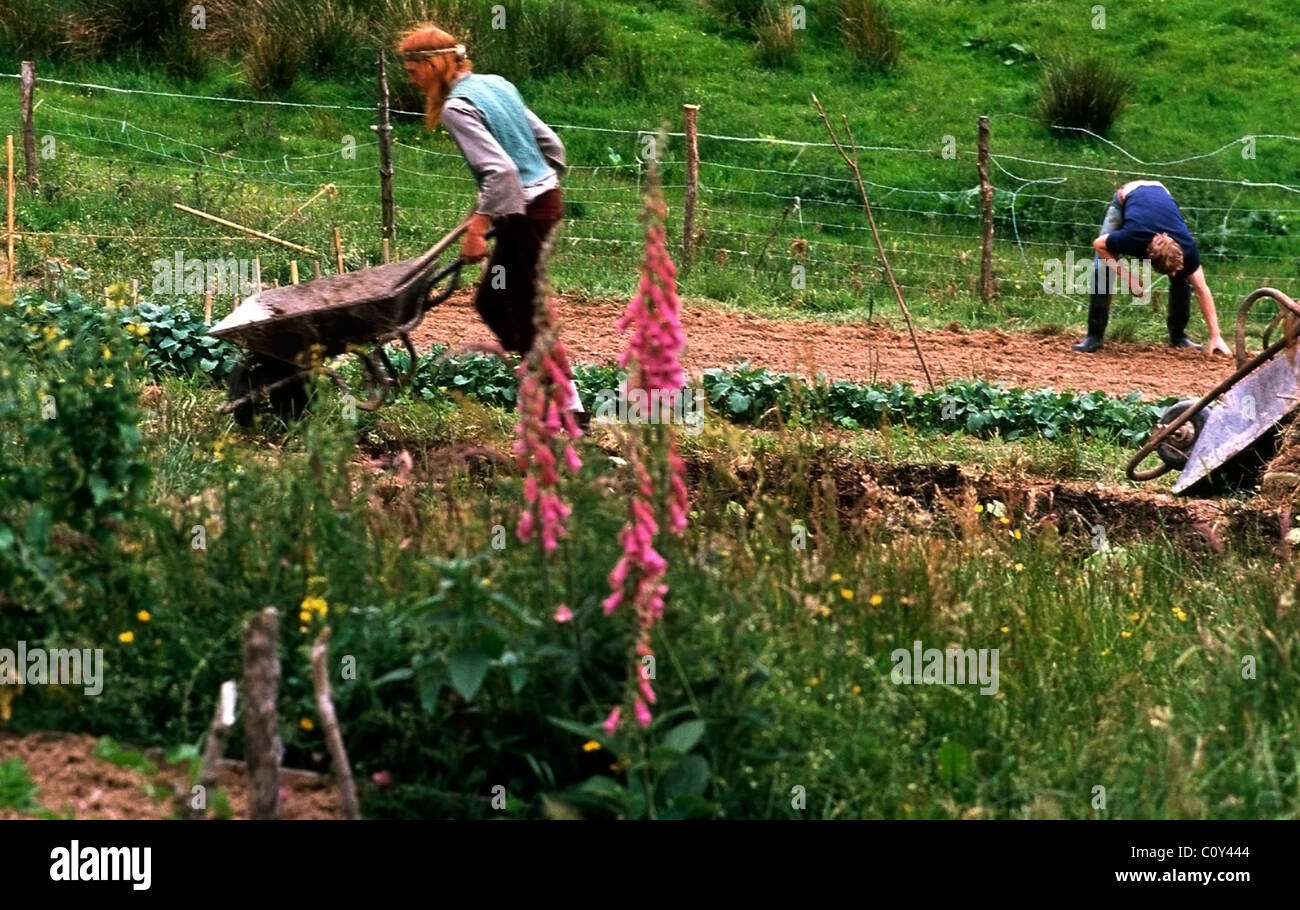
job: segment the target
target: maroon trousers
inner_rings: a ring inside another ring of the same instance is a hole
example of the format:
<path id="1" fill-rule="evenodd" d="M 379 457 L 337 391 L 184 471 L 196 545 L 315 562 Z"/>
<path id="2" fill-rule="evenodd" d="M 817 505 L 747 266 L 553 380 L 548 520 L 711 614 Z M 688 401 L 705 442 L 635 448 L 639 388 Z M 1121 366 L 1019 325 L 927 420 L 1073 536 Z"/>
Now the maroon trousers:
<path id="1" fill-rule="evenodd" d="M 495 244 L 474 299 L 475 310 L 496 336 L 505 351 L 526 355 L 536 339 L 533 319 L 538 280 L 539 262 L 543 246 L 564 213 L 560 190 L 554 189 L 543 194 L 528 205 L 524 214 L 507 215 L 494 220 Z"/>

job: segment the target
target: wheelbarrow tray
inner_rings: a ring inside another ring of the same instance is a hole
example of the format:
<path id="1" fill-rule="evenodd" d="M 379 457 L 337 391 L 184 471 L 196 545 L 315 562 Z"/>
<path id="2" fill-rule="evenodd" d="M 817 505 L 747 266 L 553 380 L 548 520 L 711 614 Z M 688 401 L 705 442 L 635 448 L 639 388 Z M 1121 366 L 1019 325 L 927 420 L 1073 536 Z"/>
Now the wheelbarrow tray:
<path id="1" fill-rule="evenodd" d="M 433 284 L 448 272 L 435 273 L 425 256 L 294 285 L 265 290 L 245 299 L 225 318 L 211 328 L 208 333 L 263 356 L 289 362 L 316 346 L 323 356 L 330 357 L 345 353 L 351 346 L 364 344 L 414 326 L 423 315 L 427 302 L 425 298 Z"/>
<path id="2" fill-rule="evenodd" d="M 1175 494 L 1182 493 L 1245 451 L 1300 406 L 1300 361 L 1296 348 L 1292 347 L 1281 352 L 1252 371 L 1220 396 L 1219 400 L 1206 410 L 1205 422 L 1188 454 L 1187 464 L 1172 489 Z"/>

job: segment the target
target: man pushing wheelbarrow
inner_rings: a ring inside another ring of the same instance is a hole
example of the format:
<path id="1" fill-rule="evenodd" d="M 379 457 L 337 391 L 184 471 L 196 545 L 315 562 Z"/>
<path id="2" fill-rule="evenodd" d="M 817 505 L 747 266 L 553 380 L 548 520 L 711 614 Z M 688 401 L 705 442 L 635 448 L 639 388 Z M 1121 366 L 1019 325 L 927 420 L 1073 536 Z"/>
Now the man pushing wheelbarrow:
<path id="1" fill-rule="evenodd" d="M 558 180 L 566 170 L 564 146 L 554 132 L 527 108 L 515 86 L 500 76 L 474 74 L 464 46 L 444 30 L 425 24 L 408 31 L 398 44 L 409 79 L 424 92 L 426 125 L 433 130 L 440 122 L 458 146 L 478 186 L 477 202 L 462 240 L 461 257 L 465 262 L 478 262 L 488 255 L 486 237 L 489 227 L 495 231 L 495 245 L 474 299 L 475 309 L 506 351 L 526 355 L 535 340 L 533 316 L 538 287 L 540 259 L 546 243 L 564 213 Z M 570 410 L 583 411 L 576 387 L 570 376 Z"/>
<path id="2" fill-rule="evenodd" d="M 1171 347 L 1198 350 L 1202 348 L 1184 334 L 1190 314 L 1190 296 L 1194 290 L 1210 333 L 1207 344 L 1213 353 L 1231 354 L 1221 335 L 1213 297 L 1206 282 L 1196 244 L 1170 192 L 1159 181 L 1137 180 L 1125 184 L 1116 192 L 1101 226 L 1100 234 L 1093 242 L 1095 256 L 1090 278 L 1090 296 L 1087 337 L 1072 347 L 1075 352 L 1091 353 L 1101 349 L 1109 317 L 1111 291 L 1127 282 L 1134 296 L 1143 296 L 1144 290 L 1118 259 L 1119 255 L 1147 258 L 1154 270 L 1170 278 L 1167 324 L 1169 343 Z"/>

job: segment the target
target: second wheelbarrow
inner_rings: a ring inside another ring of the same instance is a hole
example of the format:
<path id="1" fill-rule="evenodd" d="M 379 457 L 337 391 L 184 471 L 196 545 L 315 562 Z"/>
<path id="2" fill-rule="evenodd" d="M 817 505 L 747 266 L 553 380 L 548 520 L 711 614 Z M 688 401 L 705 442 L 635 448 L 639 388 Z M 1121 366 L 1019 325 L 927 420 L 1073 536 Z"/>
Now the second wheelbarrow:
<path id="1" fill-rule="evenodd" d="M 248 352 L 231 373 L 228 398 L 219 411 L 233 414 L 240 425 L 251 425 L 257 403 L 267 400 L 282 418 L 298 417 L 307 402 L 306 378 L 312 367 L 341 354 L 353 354 L 359 358 L 366 387 L 363 394 L 353 396 L 359 409 L 374 410 L 382 404 L 389 390 L 411 379 L 417 366 L 417 355 L 409 336 L 430 309 L 446 300 L 458 287 L 462 262 L 456 250 L 449 264 L 440 264 L 452 244 L 466 231 L 465 221 L 420 257 L 255 293 L 209 330 L 209 334 L 238 345 Z M 410 359 L 405 371 L 395 369 L 387 353 L 388 344 L 400 340 Z M 352 394 L 345 380 L 332 368 L 321 366 L 346 396 Z"/>
<path id="2" fill-rule="evenodd" d="M 1232 487 L 1248 485 L 1258 479 L 1272 454 L 1280 427 L 1300 405 L 1300 349 L 1295 342 L 1300 331 L 1300 305 L 1281 291 L 1265 287 L 1252 292 L 1241 304 L 1236 321 L 1235 341 L 1236 371 L 1199 400 L 1189 399 L 1173 404 L 1163 413 L 1149 439 L 1129 461 L 1126 470 L 1129 479 L 1147 481 L 1175 469 L 1181 472 L 1172 489 L 1175 494 L 1206 492 L 1216 484 Z M 1263 333 L 1264 350 L 1251 358 L 1245 348 L 1246 318 L 1256 301 L 1266 298 L 1275 301 L 1279 310 Z M 1144 470 L 1138 466 L 1153 453 L 1161 463 Z M 1273 332 L 1281 328 L 1280 337 L 1270 342 Z"/>

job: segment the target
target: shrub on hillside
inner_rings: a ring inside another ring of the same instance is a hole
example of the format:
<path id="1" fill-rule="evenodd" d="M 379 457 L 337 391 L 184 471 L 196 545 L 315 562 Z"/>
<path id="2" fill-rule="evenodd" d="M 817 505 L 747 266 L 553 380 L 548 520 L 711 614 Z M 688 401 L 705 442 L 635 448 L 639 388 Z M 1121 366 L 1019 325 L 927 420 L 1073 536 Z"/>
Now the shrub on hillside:
<path id="1" fill-rule="evenodd" d="M 845 46 L 859 64 L 871 69 L 886 70 L 898 65 L 902 54 L 902 36 L 894 24 L 888 10 L 880 0 L 839 0 L 839 28 Z"/>
<path id="2" fill-rule="evenodd" d="M 760 65 L 769 68 L 794 69 L 798 64 L 798 40 L 790 10 L 765 7 L 760 14 L 754 28 L 757 39 L 757 59 Z"/>
<path id="3" fill-rule="evenodd" d="M 1047 77 L 1039 107 L 1040 116 L 1048 127 L 1058 126 L 1082 128 L 1104 136 L 1123 110 L 1134 85 L 1133 79 L 1116 64 L 1097 54 L 1062 57 L 1047 67 Z"/>

